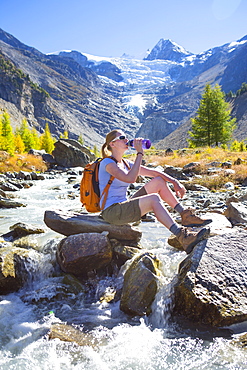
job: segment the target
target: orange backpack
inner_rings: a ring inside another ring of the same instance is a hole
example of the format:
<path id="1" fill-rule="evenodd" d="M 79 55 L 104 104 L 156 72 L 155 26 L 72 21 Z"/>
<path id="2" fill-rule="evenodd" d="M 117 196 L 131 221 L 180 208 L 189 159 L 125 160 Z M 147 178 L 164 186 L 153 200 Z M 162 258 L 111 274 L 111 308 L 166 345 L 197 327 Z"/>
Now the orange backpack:
<path id="1" fill-rule="evenodd" d="M 111 176 L 101 195 L 100 196 L 99 183 L 98 174 L 100 162 L 104 159 L 99 157 L 96 161 L 90 163 L 85 166 L 83 175 L 80 186 L 80 200 L 82 204 L 88 212 L 99 212 L 104 208 L 107 198 L 109 188 L 111 184 L 115 177 L 111 175 Z M 102 207 L 100 207 L 100 203 L 101 197 L 103 200 Z M 113 157 L 109 157 L 112 159 L 117 163 L 116 159 Z M 130 168 L 128 164 L 124 161 L 125 165 Z"/>

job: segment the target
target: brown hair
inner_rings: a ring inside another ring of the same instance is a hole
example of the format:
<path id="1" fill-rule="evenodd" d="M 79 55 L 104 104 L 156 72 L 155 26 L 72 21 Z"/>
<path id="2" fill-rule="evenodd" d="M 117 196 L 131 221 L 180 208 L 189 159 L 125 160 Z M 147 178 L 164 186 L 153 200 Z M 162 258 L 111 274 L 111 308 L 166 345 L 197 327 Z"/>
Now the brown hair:
<path id="1" fill-rule="evenodd" d="M 105 143 L 102 145 L 101 150 L 101 154 L 103 158 L 104 158 L 108 157 L 112 155 L 112 149 L 110 145 L 109 145 L 111 141 L 117 137 L 118 136 L 122 134 L 122 130 L 118 129 L 114 129 L 106 135 Z"/>

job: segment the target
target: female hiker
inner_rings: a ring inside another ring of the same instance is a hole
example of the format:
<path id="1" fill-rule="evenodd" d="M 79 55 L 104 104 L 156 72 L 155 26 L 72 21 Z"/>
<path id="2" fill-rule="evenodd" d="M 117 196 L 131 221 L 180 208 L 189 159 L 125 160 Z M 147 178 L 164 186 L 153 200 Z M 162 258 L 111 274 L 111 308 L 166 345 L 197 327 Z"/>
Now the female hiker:
<path id="1" fill-rule="evenodd" d="M 177 180 L 168 175 L 141 165 L 143 156 L 142 139 L 134 139 L 134 147 L 136 150 L 136 157 L 134 162 L 127 161 L 123 160 L 123 154 L 128 148 L 127 144 L 128 140 L 123 132 L 117 129 L 108 133 L 101 150 L 103 158 L 99 168 L 99 184 L 101 195 L 112 174 L 114 176 L 104 207 L 101 213 L 103 219 L 111 224 L 121 225 L 138 221 L 144 215 L 149 212 L 153 212 L 158 220 L 175 235 L 187 253 L 190 253 L 195 245 L 201 240 L 207 237 L 209 233 L 209 228 L 202 228 L 199 232 L 191 231 L 186 227 L 193 226 L 203 226 L 212 220 L 204 220 L 193 214 L 191 210 L 184 209 L 182 205 L 178 201 L 177 197 L 182 198 L 186 191 L 183 185 Z M 127 189 L 130 183 L 135 182 L 138 175 L 146 176 L 152 179 L 147 183 L 131 197 L 127 199 Z M 179 226 L 173 219 L 164 206 L 163 201 L 180 213 L 183 226 Z M 169 182 L 173 184 L 175 195 L 168 185 Z"/>

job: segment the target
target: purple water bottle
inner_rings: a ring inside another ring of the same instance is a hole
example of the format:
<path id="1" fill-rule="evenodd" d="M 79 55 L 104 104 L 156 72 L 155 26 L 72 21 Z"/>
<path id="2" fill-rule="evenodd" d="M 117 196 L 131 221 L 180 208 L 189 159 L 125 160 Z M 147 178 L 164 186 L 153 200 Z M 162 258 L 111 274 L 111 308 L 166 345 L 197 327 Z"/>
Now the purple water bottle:
<path id="1" fill-rule="evenodd" d="M 142 142 L 142 148 L 145 149 L 149 149 L 151 146 L 151 141 L 148 139 L 143 139 Z M 128 141 L 127 145 L 131 147 L 133 147 L 134 139 L 132 139 Z"/>

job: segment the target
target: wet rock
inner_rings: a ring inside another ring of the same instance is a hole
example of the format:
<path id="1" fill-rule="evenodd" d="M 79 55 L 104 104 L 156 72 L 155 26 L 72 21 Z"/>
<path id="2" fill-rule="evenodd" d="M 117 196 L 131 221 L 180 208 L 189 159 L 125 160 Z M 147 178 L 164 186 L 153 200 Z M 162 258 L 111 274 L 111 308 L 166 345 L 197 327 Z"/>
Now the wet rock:
<path id="1" fill-rule="evenodd" d="M 39 255 L 36 251 L 32 250 L 28 250 L 21 248 L 13 247 L 10 242 L 7 246 L 0 248 L 0 294 L 7 294 L 16 291 L 22 287 L 24 283 L 28 280 L 29 274 L 33 273 L 35 268 L 39 261 Z"/>
<path id="2" fill-rule="evenodd" d="M 244 205 L 238 202 L 230 202 L 228 205 L 227 209 L 225 210 L 224 214 L 230 221 L 233 225 L 241 224 L 245 224 L 247 221 L 247 207 Z"/>
<path id="3" fill-rule="evenodd" d="M 247 231 L 237 231 L 237 232 L 210 238 L 199 243 L 188 257 L 180 264 L 178 277 L 174 289 L 174 306 L 173 313 L 185 316 L 195 322 L 215 326 L 226 326 L 247 320 L 247 288 L 246 269 L 247 251 L 246 249 Z"/>
<path id="4" fill-rule="evenodd" d="M 120 309 L 124 312 L 131 315 L 138 315 L 142 316 L 151 313 L 151 305 L 155 297 L 157 291 L 158 281 L 158 276 L 160 276 L 159 266 L 159 262 L 154 256 L 149 253 L 145 253 L 140 255 L 136 257 L 130 265 L 125 273 L 122 293 L 120 303 Z"/>
<path id="5" fill-rule="evenodd" d="M 205 200 L 205 201 L 202 206 L 203 208 L 207 208 L 210 204 L 210 199 L 209 199 Z"/>
<path id="6" fill-rule="evenodd" d="M 30 172 L 24 171 L 19 171 L 17 175 L 16 176 L 17 179 L 24 180 L 30 180 L 32 179 L 31 176 Z"/>
<path id="7" fill-rule="evenodd" d="M 6 193 L 2 190 L 0 188 L 0 197 L 3 198 L 7 198 L 7 197 Z"/>
<path id="8" fill-rule="evenodd" d="M 7 233 L 2 235 L 2 236 L 4 239 L 8 239 L 12 241 L 19 238 L 32 234 L 38 234 L 46 232 L 43 230 L 45 229 L 39 228 L 37 227 L 32 225 L 19 222 L 9 227 L 11 231 Z"/>
<path id="9" fill-rule="evenodd" d="M 94 347 L 99 344 L 99 340 L 94 336 L 90 333 L 85 333 L 78 329 L 70 325 L 58 323 L 57 324 L 53 324 L 50 329 L 49 335 L 49 339 L 55 339 L 55 338 L 68 342 L 74 342 L 80 346 L 89 346 Z"/>
<path id="10" fill-rule="evenodd" d="M 7 182 L 5 182 L 0 184 L 0 188 L 4 191 L 11 191 L 15 192 L 20 190 L 20 187 L 17 186 L 17 184 L 14 184 L 9 181 Z"/>
<path id="11" fill-rule="evenodd" d="M 140 248 L 116 244 L 118 245 L 116 245 L 112 247 L 113 249 L 114 256 L 120 266 L 122 265 L 128 260 L 132 259 L 135 255 L 140 253 L 141 251 L 141 249 Z"/>
<path id="12" fill-rule="evenodd" d="M 44 221 L 47 226 L 53 230 L 59 233 L 67 236 L 75 234 L 96 232 L 99 233 L 106 231 L 109 233 L 109 238 L 112 239 L 138 241 L 142 238 L 141 237 L 142 233 L 136 228 L 130 225 L 125 225 L 119 226 L 107 223 L 101 218 L 97 215 L 93 214 L 84 214 L 73 212 L 64 212 L 59 210 L 55 211 L 51 210 L 46 210 L 44 217 Z"/>
<path id="13" fill-rule="evenodd" d="M 10 199 L 6 198 L 4 198 L 0 196 L 0 208 L 13 208 L 22 207 L 26 207 L 26 204 L 20 202 L 14 201 Z"/>
<path id="14" fill-rule="evenodd" d="M 60 241 L 57 250 L 57 259 L 60 266 L 63 271 L 67 273 L 71 273 L 77 276 L 86 276 L 89 271 L 98 270 L 109 265 L 112 259 L 112 249 L 108 238 L 104 235 L 97 233 L 87 233 L 83 234 L 72 235 Z"/>

